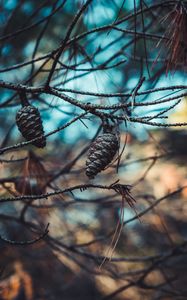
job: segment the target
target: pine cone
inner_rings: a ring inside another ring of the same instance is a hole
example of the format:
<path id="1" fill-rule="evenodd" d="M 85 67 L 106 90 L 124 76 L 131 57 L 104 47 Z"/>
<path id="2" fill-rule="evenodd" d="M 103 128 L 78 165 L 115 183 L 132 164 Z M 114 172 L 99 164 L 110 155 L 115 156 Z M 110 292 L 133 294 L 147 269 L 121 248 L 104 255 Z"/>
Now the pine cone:
<path id="1" fill-rule="evenodd" d="M 119 142 L 118 135 L 113 133 L 103 133 L 102 135 L 97 137 L 95 141 L 91 144 L 88 154 L 88 158 L 86 162 L 86 175 L 91 179 L 92 179 L 100 172 L 105 169 L 105 168 L 112 160 L 115 155 L 119 149 Z"/>
<path id="2" fill-rule="evenodd" d="M 41 117 L 39 112 L 38 109 L 33 106 L 29 105 L 26 105 L 21 108 L 17 113 L 16 117 L 16 121 L 18 128 L 23 136 L 26 140 L 30 140 L 41 136 L 41 138 L 31 143 L 37 147 L 41 148 L 45 147 L 46 143 L 46 139 L 44 136 L 44 132 Z"/>

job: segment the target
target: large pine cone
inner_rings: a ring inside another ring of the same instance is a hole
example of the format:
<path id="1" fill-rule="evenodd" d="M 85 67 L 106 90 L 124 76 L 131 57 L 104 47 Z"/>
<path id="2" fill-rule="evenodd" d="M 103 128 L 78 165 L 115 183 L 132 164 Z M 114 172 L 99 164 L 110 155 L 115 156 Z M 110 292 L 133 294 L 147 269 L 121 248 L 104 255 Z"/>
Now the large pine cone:
<path id="1" fill-rule="evenodd" d="M 44 132 L 41 117 L 39 112 L 38 109 L 33 106 L 29 105 L 23 107 L 17 112 L 16 117 L 16 122 L 19 129 L 21 133 L 26 140 L 30 140 L 41 136 L 41 138 L 31 143 L 34 145 L 40 148 L 41 148 L 45 147 L 46 143 L 46 139 L 44 135 Z"/>
<path id="2" fill-rule="evenodd" d="M 105 168 L 112 160 L 119 149 L 119 139 L 117 134 L 111 133 L 103 133 L 102 135 L 98 136 L 95 140 L 91 145 L 88 152 L 88 158 L 86 162 L 86 175 L 90 178 L 88 179 L 93 179 L 98 173 L 105 169 Z"/>

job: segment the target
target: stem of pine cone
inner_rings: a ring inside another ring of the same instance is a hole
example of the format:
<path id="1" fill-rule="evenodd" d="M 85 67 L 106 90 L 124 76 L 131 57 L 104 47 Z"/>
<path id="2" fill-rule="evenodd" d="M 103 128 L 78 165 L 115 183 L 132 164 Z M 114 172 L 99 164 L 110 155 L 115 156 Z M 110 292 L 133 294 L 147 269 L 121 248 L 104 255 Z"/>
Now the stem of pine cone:
<path id="1" fill-rule="evenodd" d="M 24 91 L 20 91 L 19 94 L 21 102 L 22 107 L 30 105 L 29 101 L 28 100 L 25 92 Z"/>

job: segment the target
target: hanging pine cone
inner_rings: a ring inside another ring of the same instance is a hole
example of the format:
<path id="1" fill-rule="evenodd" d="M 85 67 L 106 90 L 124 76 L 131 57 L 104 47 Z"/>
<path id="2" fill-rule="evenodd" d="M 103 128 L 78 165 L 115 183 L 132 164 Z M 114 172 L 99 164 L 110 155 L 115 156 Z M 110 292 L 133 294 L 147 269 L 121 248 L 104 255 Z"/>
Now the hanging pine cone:
<path id="1" fill-rule="evenodd" d="M 88 179 L 93 179 L 98 173 L 105 169 L 105 168 L 112 160 L 119 149 L 119 139 L 117 134 L 110 132 L 106 132 L 101 135 L 96 138 L 96 139 L 91 145 L 88 152 L 88 158 L 86 162 L 86 175 L 90 178 Z"/>
<path id="2" fill-rule="evenodd" d="M 37 147 L 41 148 L 45 147 L 46 143 L 46 139 L 44 135 L 44 132 L 41 117 L 39 112 L 38 109 L 33 106 L 29 104 L 24 106 L 17 112 L 16 117 L 16 121 L 18 128 L 23 136 L 26 140 L 30 140 L 41 136 L 41 138 L 31 143 Z"/>

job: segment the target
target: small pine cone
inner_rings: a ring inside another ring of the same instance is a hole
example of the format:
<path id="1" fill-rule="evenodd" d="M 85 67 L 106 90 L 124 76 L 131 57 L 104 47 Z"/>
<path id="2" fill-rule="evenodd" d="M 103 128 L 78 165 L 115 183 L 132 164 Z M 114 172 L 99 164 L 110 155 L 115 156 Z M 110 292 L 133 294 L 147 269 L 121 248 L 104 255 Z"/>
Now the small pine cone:
<path id="1" fill-rule="evenodd" d="M 119 142 L 118 135 L 113 133 L 103 133 L 102 135 L 97 137 L 96 139 L 91 145 L 88 152 L 88 158 L 86 162 L 86 175 L 90 178 L 88 179 L 93 179 L 98 173 L 105 169 L 105 168 L 112 160 L 119 149 Z"/>
<path id="2" fill-rule="evenodd" d="M 41 117 L 39 112 L 38 109 L 31 105 L 27 105 L 25 106 L 24 106 L 17 112 L 16 117 L 16 122 L 19 130 L 23 136 L 26 140 L 30 140 L 41 136 L 41 138 L 31 143 L 37 147 L 41 148 L 45 147 L 46 143 L 46 139 L 44 136 L 44 132 Z"/>

